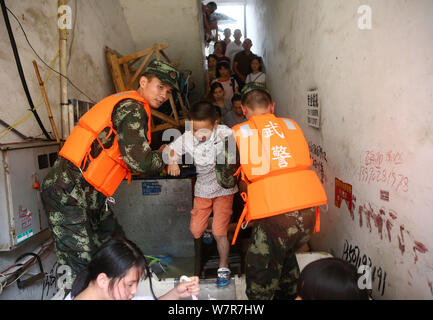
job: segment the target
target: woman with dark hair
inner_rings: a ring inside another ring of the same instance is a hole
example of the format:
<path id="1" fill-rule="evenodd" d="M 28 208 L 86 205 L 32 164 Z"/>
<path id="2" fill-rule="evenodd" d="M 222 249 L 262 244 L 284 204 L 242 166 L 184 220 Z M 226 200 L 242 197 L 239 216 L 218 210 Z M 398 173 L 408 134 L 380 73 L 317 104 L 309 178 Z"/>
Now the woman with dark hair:
<path id="1" fill-rule="evenodd" d="M 230 106 L 232 97 L 235 93 L 239 93 L 239 86 L 236 80 L 231 76 L 230 65 L 227 61 L 218 62 L 216 69 L 216 79 L 211 84 L 218 82 L 223 86 L 224 90 L 224 97 L 226 105 Z"/>
<path id="2" fill-rule="evenodd" d="M 217 57 L 217 61 L 220 62 L 225 61 L 229 63 L 230 65 L 230 59 L 226 56 L 224 54 L 224 41 L 219 41 L 214 44 L 214 53 Z"/>
<path id="3" fill-rule="evenodd" d="M 266 76 L 264 72 L 263 71 L 263 62 L 261 57 L 252 57 L 250 65 L 251 69 L 251 73 L 249 73 L 246 79 L 246 83 L 255 82 L 261 83 L 265 85 L 266 85 Z"/>
<path id="4" fill-rule="evenodd" d="M 369 300 L 368 290 L 358 288 L 358 283 L 359 275 L 355 267 L 349 263 L 341 259 L 335 258 L 326 258 L 314 261 L 307 265 L 302 271 L 298 280 L 298 300 Z"/>
<path id="5" fill-rule="evenodd" d="M 157 299 L 154 297 L 135 297 L 139 281 L 143 277 L 145 269 L 150 275 L 150 272 L 143 254 L 139 248 L 132 242 L 126 239 L 117 238 L 109 241 L 100 247 L 93 257 L 87 268 L 82 271 L 77 277 L 73 285 L 71 293 L 65 300 L 147 300 Z M 198 283 L 198 277 L 191 277 L 191 282 L 183 282 L 163 296 L 158 299 L 163 300 L 175 300 L 189 297 L 192 295 L 198 296 L 200 289 Z"/>
<path id="6" fill-rule="evenodd" d="M 215 83 L 212 83 L 208 97 L 207 101 L 211 103 L 218 109 L 216 110 L 220 109 L 219 110 L 222 118 L 231 108 L 231 106 L 226 102 L 225 97 L 225 92 L 224 88 L 222 84 L 218 82 L 213 82 Z"/>
<path id="7" fill-rule="evenodd" d="M 217 57 L 215 54 L 211 54 L 207 57 L 207 61 L 208 67 L 206 71 L 206 94 L 208 94 L 210 90 L 210 85 L 212 81 L 216 79 L 216 73 Z"/>

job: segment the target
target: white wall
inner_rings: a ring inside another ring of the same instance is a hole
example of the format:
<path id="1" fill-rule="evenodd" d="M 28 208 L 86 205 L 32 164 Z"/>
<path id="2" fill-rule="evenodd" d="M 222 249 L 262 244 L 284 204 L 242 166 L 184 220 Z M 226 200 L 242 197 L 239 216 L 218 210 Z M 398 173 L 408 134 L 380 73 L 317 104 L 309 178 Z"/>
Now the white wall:
<path id="1" fill-rule="evenodd" d="M 321 232 L 313 237 L 312 245 L 315 250 L 328 250 L 336 256 L 362 263 L 363 256 L 376 267 L 376 275 L 373 285 L 373 296 L 378 299 L 431 299 L 433 295 L 433 240 L 431 232 L 433 226 L 432 191 L 433 172 L 428 168 L 433 159 L 432 105 L 433 63 L 432 58 L 433 2 L 429 0 L 406 1 L 400 0 L 277 0 L 273 1 L 247 0 L 247 21 L 248 35 L 255 44 L 254 51 L 265 57 L 270 89 L 276 102 L 276 113 L 280 116 L 287 116 L 298 122 L 311 146 L 312 155 L 319 177 L 323 179 L 328 198 L 328 210 L 322 209 L 322 221 Z M 306 91 L 315 88 L 319 89 L 322 112 L 321 130 L 308 127 L 305 118 Z M 343 199 L 339 209 L 335 202 L 335 178 L 352 186 L 352 213 Z M 358 7 L 365 4 L 372 8 L 372 30 L 358 29 Z M 389 201 L 381 200 L 380 190 L 389 191 Z M 382 274 L 382 281 L 376 276 L 380 267 Z"/>
<path id="2" fill-rule="evenodd" d="M 104 49 L 106 45 L 113 49 L 126 54 L 137 51 L 118 0 L 87 0 L 85 1 L 69 1 L 75 19 L 75 4 L 78 3 L 75 36 L 72 46 L 72 53 L 67 76 L 82 90 L 94 100 L 97 101 L 114 92 L 112 81 L 105 58 Z M 57 0 L 23 0 L 17 1 L 7 0 L 6 4 L 19 19 L 24 28 L 31 43 L 40 56 L 48 63 L 55 57 L 59 47 L 57 20 Z M 5 25 L 2 16 L 0 23 L 0 97 L 0 119 L 11 124 L 23 118 L 28 112 L 29 107 L 19 77 Z M 14 18 L 10 15 L 11 23 L 29 89 L 35 105 L 41 92 L 33 69 L 32 60 L 37 60 L 42 77 L 45 78 L 48 72 L 46 67 L 39 62 L 25 41 L 23 34 Z M 0 271 L 15 263 L 16 258 L 25 252 L 31 252 L 41 244 L 47 238 L 41 239 L 42 233 L 27 240 L 17 249 L 13 251 L 0 253 Z M 45 85 L 57 127 L 60 133 L 60 111 L 59 104 L 60 100 L 59 75 L 54 75 Z M 25 290 L 19 290 L 15 284 L 7 289 L 0 295 L 0 299 L 41 299 L 42 284 L 39 282 Z M 27 121 L 16 128 L 27 136 L 38 136 L 42 134 L 32 114 Z M 42 103 L 37 111 L 47 131 L 51 130 L 45 106 L 41 98 Z M 0 140 L 0 143 L 18 142 L 23 141 L 12 132 Z M 49 272 L 56 260 L 55 254 L 51 254 L 44 262 L 45 271 Z M 69 98 L 88 100 L 69 84 Z M 43 299 L 50 299 L 56 288 L 51 287 L 50 296 Z M 29 272 L 38 273 L 37 267 L 33 267 Z M 58 60 L 54 68 L 59 71 Z M 73 32 L 69 33 L 71 40 Z M 4 128 L 0 125 L 0 132 Z M 0 212 L 0 215 L 8 213 Z"/>
<path id="3" fill-rule="evenodd" d="M 153 46 L 153 44 L 167 42 L 169 43 L 169 47 L 164 51 L 171 60 L 180 62 L 179 70 L 191 70 L 193 79 L 196 87 L 193 93 L 191 100 L 199 100 L 204 94 L 204 55 L 201 4 L 200 0 L 182 0 L 184 1 L 172 0 L 156 1 L 150 0 L 119 0 L 125 12 L 126 19 L 136 46 L 140 50 Z"/>
<path id="4" fill-rule="evenodd" d="M 96 102 L 114 91 L 112 82 L 105 59 L 104 49 L 105 45 L 122 53 L 134 52 L 136 49 L 118 0 L 91 0 L 87 1 L 69 1 L 75 20 L 75 4 L 78 3 L 76 26 L 70 63 L 67 76 L 83 91 Z M 31 43 L 40 56 L 48 63 L 54 59 L 59 48 L 59 39 L 57 23 L 57 0 L 27 0 L 13 1 L 9 0 L 5 3 L 19 19 L 24 28 Z M 29 107 L 18 74 L 3 18 L 0 24 L 0 82 L 0 95 L 2 99 L 0 106 L 0 118 L 7 123 L 12 124 L 23 118 L 27 114 Z M 48 74 L 48 70 L 36 57 L 27 44 L 23 34 L 14 18 L 10 15 L 11 23 L 29 89 L 34 103 L 37 104 L 40 89 L 33 69 L 32 60 L 36 60 L 43 78 Z M 58 130 L 60 131 L 60 99 L 59 76 L 55 74 L 45 85 Z M 38 136 L 42 134 L 32 114 L 26 122 L 16 128 L 28 136 Z M 41 104 L 37 111 L 47 131 L 52 132 L 44 103 L 41 98 Z M 89 100 L 70 85 L 68 85 L 69 98 Z M 0 140 L 1 143 L 21 141 L 13 132 Z M 59 70 L 58 59 L 53 68 Z M 72 30 L 69 34 L 69 39 L 72 40 Z M 4 129 L 0 125 L 0 131 Z"/>

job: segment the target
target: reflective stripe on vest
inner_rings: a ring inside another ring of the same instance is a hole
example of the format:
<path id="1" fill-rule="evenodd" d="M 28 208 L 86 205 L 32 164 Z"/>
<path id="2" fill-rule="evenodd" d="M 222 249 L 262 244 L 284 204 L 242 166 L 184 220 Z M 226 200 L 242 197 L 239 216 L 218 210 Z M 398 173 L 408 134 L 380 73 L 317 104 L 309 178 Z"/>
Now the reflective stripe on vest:
<path id="1" fill-rule="evenodd" d="M 114 193 L 122 181 L 127 178 L 129 183 L 131 177 L 131 173 L 124 161 L 120 152 L 117 139 L 117 132 L 114 130 L 111 118 L 114 107 L 122 100 L 131 99 L 136 100 L 142 103 L 148 117 L 148 126 L 147 139 L 151 144 L 151 113 L 149 105 L 146 100 L 139 95 L 137 91 L 128 91 L 112 95 L 100 101 L 81 117 L 78 124 L 73 130 L 60 151 L 59 155 L 70 161 L 81 170 L 84 178 L 88 182 L 98 191 L 109 197 Z M 105 139 L 108 139 L 112 134 L 116 135 L 112 146 L 104 150 L 103 145 L 98 136 L 106 127 L 110 128 L 110 132 Z M 90 153 L 92 144 L 96 139 L 103 150 L 96 158 L 92 158 Z"/>
<path id="2" fill-rule="evenodd" d="M 244 180 L 248 185 L 245 208 L 238 225 L 232 245 L 234 244 L 240 227 L 244 219 L 248 221 L 265 218 L 285 213 L 323 205 L 327 203 L 326 193 L 316 173 L 308 169 L 312 164 L 307 142 L 300 128 L 294 120 L 275 117 L 272 113 L 253 117 L 248 121 L 233 127 L 240 156 L 241 167 L 240 171 Z M 316 209 L 316 223 L 315 232 L 319 232 L 320 226 L 319 213 Z"/>

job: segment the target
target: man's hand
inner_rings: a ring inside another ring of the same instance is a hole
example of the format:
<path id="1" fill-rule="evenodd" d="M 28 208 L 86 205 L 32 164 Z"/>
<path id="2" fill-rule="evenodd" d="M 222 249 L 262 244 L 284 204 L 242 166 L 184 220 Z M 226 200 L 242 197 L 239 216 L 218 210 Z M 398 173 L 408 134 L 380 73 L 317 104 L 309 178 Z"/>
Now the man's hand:
<path id="1" fill-rule="evenodd" d="M 179 176 L 180 174 L 180 168 L 178 164 L 177 163 L 173 163 L 173 164 L 168 165 L 167 169 L 167 173 L 172 176 Z"/>

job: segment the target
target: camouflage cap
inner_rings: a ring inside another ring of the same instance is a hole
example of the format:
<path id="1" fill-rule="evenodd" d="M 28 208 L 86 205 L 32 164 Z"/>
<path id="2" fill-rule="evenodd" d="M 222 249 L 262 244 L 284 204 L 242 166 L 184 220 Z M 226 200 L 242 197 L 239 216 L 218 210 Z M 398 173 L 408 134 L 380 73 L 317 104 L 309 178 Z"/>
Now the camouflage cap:
<path id="1" fill-rule="evenodd" d="M 170 86 L 175 90 L 179 90 L 178 86 L 178 82 L 180 75 L 176 68 L 168 63 L 158 59 L 154 59 L 148 65 L 144 72 L 149 73 L 155 74 L 161 82 Z"/>
<path id="2" fill-rule="evenodd" d="M 250 82 L 246 84 L 245 84 L 241 91 L 241 95 L 243 99 L 249 92 L 256 90 L 260 90 L 266 93 L 270 96 L 271 96 L 270 92 L 269 91 L 265 86 L 264 84 L 256 82 Z"/>

